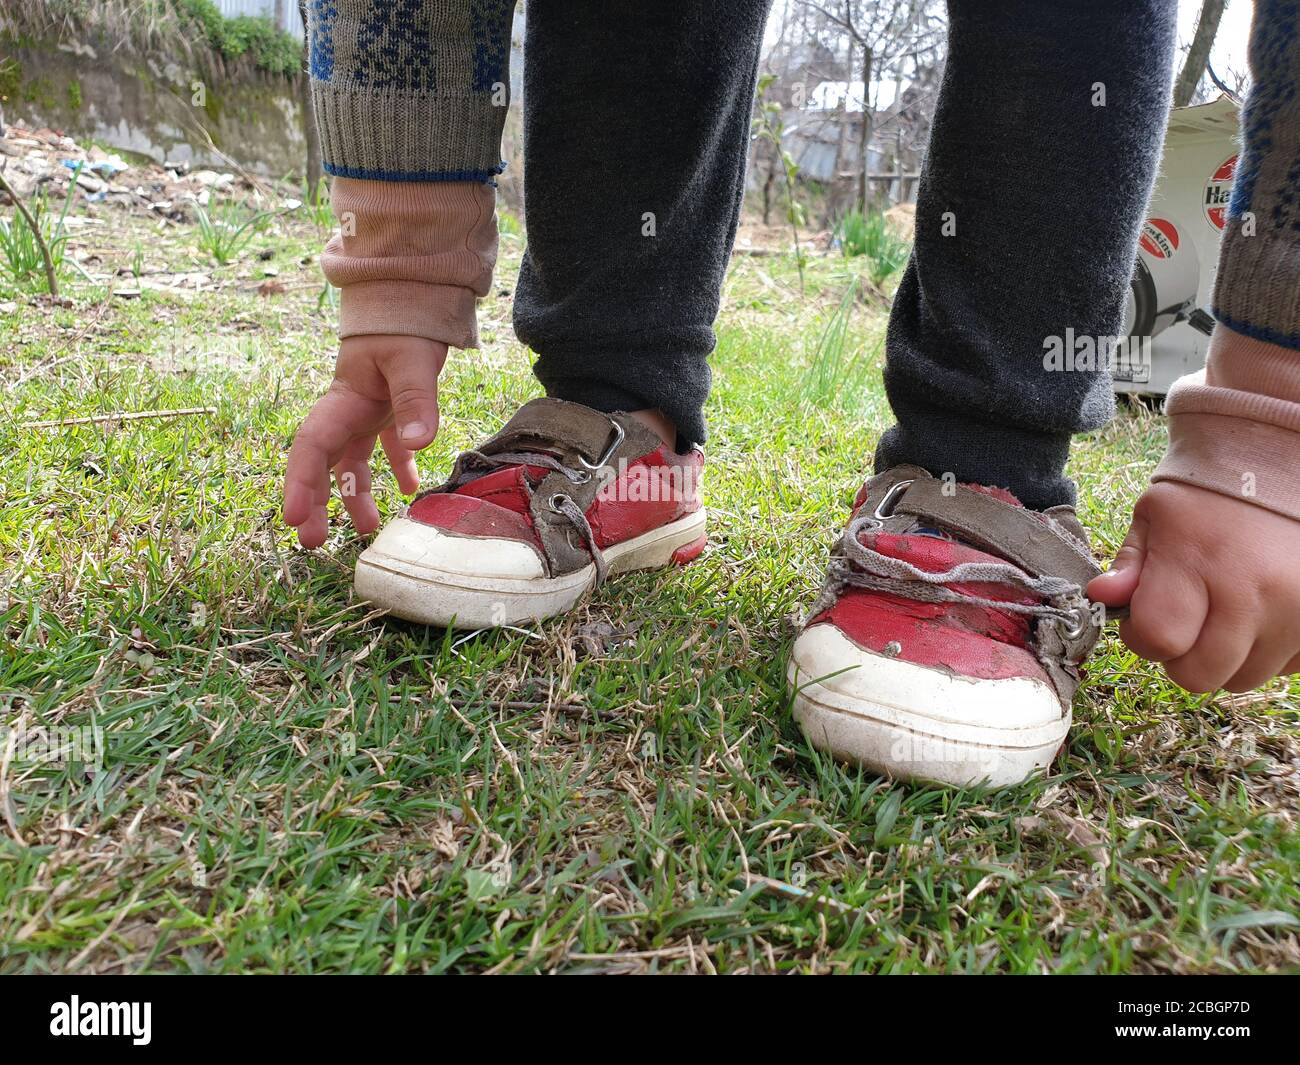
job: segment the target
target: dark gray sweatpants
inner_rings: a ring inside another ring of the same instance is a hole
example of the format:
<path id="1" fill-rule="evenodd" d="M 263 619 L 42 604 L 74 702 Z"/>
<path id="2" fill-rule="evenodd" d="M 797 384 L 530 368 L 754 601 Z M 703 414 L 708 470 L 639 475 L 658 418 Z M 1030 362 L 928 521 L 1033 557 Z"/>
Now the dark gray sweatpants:
<path id="1" fill-rule="evenodd" d="M 1073 487 L 1063 473 L 1071 435 L 1104 425 L 1114 408 L 1105 371 L 1044 369 L 1045 342 L 1051 337 L 1117 334 L 1140 224 L 1154 178 L 1169 100 L 1177 0 L 949 0 L 949 54 L 918 194 L 916 244 L 896 297 L 887 335 L 885 385 L 897 422 L 878 443 L 877 470 L 908 461 L 959 480 L 1007 487 L 1038 509 L 1073 499 Z M 575 0 L 529 5 L 525 57 L 525 196 L 529 239 L 515 304 L 515 331 L 538 355 L 536 373 L 550 394 L 608 410 L 658 407 L 675 421 L 686 441 L 702 441 L 714 320 L 741 203 L 752 100 L 767 1 L 645 3 L 632 0 Z"/>

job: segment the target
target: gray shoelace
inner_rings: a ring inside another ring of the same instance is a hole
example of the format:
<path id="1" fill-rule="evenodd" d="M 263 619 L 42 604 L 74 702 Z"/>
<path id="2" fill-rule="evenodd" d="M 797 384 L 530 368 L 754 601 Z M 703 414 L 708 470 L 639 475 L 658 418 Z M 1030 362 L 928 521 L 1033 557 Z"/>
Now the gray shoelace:
<path id="1" fill-rule="evenodd" d="M 961 563 L 940 573 L 925 571 L 906 561 L 885 555 L 861 543 L 858 537 L 862 531 L 880 524 L 866 513 L 850 521 L 840 543 L 841 556 L 831 558 L 824 589 L 808 615 L 814 617 L 831 606 L 842 589 L 849 585 L 929 603 L 950 602 L 961 603 L 1040 618 L 1051 618 L 1074 632 L 1089 621 L 1089 605 L 1079 584 L 1053 576 L 1033 577 L 1012 563 L 1001 561 Z M 951 583 L 992 583 L 1011 587 L 1049 601 L 1029 604 L 999 601 L 968 594 L 946 586 Z"/>
<path id="2" fill-rule="evenodd" d="M 453 490 L 477 479 L 483 474 L 472 472 L 475 466 L 493 468 L 521 465 L 541 467 L 562 474 L 572 485 L 588 484 L 594 474 L 587 470 L 574 470 L 549 454 L 526 452 L 504 452 L 497 454 L 486 454 L 472 449 L 459 455 L 451 477 L 443 490 Z M 602 552 L 598 546 L 590 524 L 573 499 L 567 495 L 555 494 L 550 502 L 551 509 L 567 518 L 582 537 L 591 555 L 596 572 L 596 585 L 602 584 L 607 576 L 608 568 Z"/>

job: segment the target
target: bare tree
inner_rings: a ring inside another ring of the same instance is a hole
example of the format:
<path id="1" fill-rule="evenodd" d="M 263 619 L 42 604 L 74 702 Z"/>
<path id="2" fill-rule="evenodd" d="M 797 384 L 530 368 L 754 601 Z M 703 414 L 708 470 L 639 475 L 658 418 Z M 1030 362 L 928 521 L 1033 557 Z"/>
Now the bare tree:
<path id="1" fill-rule="evenodd" d="M 1251 78 L 1248 69 L 1241 69 L 1229 63 L 1225 68 L 1221 78 L 1217 76 L 1213 64 L 1207 63 L 1207 70 L 1215 84 L 1224 92 L 1239 102 L 1247 96 L 1251 82 Z"/>
<path id="2" fill-rule="evenodd" d="M 1226 0 L 1203 0 L 1195 32 L 1185 61 L 1174 87 L 1174 106 L 1185 106 L 1190 103 L 1205 72 L 1211 51 L 1226 4 Z"/>
<path id="3" fill-rule="evenodd" d="M 873 84 L 890 75 L 901 83 L 908 63 L 915 69 L 923 63 L 936 61 L 943 46 L 945 21 L 934 0 L 831 0 L 799 0 L 802 5 L 821 14 L 826 21 L 846 34 L 861 57 L 858 71 L 863 87 L 863 117 L 859 131 L 859 167 L 856 205 L 859 211 L 866 212 L 868 200 L 870 157 L 869 147 L 873 133 Z"/>
<path id="4" fill-rule="evenodd" d="M 857 207 L 861 214 L 866 212 L 869 163 L 869 146 L 871 137 L 873 112 L 870 88 L 872 82 L 875 60 L 875 46 L 865 38 L 854 33 L 854 37 L 864 50 L 861 69 L 863 89 L 862 109 L 863 117 L 860 128 L 859 155 L 860 166 Z"/>

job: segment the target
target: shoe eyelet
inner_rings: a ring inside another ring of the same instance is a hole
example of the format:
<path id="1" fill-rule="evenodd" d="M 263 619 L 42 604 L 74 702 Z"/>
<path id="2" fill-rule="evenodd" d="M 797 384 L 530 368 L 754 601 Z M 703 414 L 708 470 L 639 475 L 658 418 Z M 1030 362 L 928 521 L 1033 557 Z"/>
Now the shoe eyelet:
<path id="1" fill-rule="evenodd" d="M 559 514 L 563 513 L 561 506 L 557 505 L 557 501 L 563 501 L 572 502 L 571 497 L 563 493 L 556 493 L 551 495 L 548 502 L 549 509 L 553 512 Z"/>
<path id="2" fill-rule="evenodd" d="M 1083 634 L 1088 626 L 1087 615 L 1082 611 L 1074 611 L 1075 623 L 1068 627 L 1066 621 L 1060 618 L 1056 618 L 1056 624 L 1063 637 L 1067 640 L 1072 640 Z"/>

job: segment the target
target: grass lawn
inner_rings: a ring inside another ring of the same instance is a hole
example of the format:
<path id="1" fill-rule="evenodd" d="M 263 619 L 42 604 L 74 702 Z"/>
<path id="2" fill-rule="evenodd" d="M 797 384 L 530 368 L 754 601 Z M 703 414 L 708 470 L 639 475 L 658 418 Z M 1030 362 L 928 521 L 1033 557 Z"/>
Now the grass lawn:
<path id="1" fill-rule="evenodd" d="M 352 599 L 349 572 L 363 545 L 339 519 L 324 550 L 303 552 L 277 518 L 282 464 L 294 427 L 331 376 L 333 315 L 313 259 L 322 238 L 308 218 L 282 217 L 225 268 L 198 251 L 195 226 L 166 227 L 110 207 L 82 205 L 73 247 L 92 279 L 68 272 L 66 307 L 0 286 L 0 371 L 9 413 L 0 425 L 0 704 L 9 742 L 0 744 L 0 972 L 805 971 L 1163 972 L 1282 970 L 1300 966 L 1300 847 L 1293 814 L 1300 782 L 1300 683 L 1278 682 L 1251 696 L 1190 697 L 1108 635 L 1093 662 L 1068 745 L 1049 778 L 993 794 L 904 785 L 822 760 L 788 717 L 783 659 L 889 414 L 877 372 L 886 309 L 880 299 L 853 305 L 846 350 L 864 354 L 818 375 L 805 372 L 856 268 L 836 256 L 812 257 L 803 296 L 790 255 L 735 257 L 719 323 L 705 499 L 711 510 L 710 549 L 686 569 L 618 579 L 571 616 L 525 630 L 454 634 L 381 619 Z M 522 241 L 507 236 L 496 289 L 481 307 L 483 350 L 453 354 L 441 383 L 445 429 L 422 463 L 430 479 L 539 390 L 508 324 Z M 1078 444 L 1072 466 L 1099 553 L 1112 551 L 1166 436 L 1161 419 L 1138 408 Z M 43 729 L 102 728 L 101 763 L 41 760 L 30 748 Z M 32 429 L 21 422 L 196 406 L 214 413 Z M 189 272 L 210 283 L 124 297 L 108 293 Z M 384 476 L 376 495 L 388 514 L 405 502 Z M 803 886 L 812 898 L 782 897 L 763 878 Z M 256 294 L 269 270 L 282 293 Z"/>

